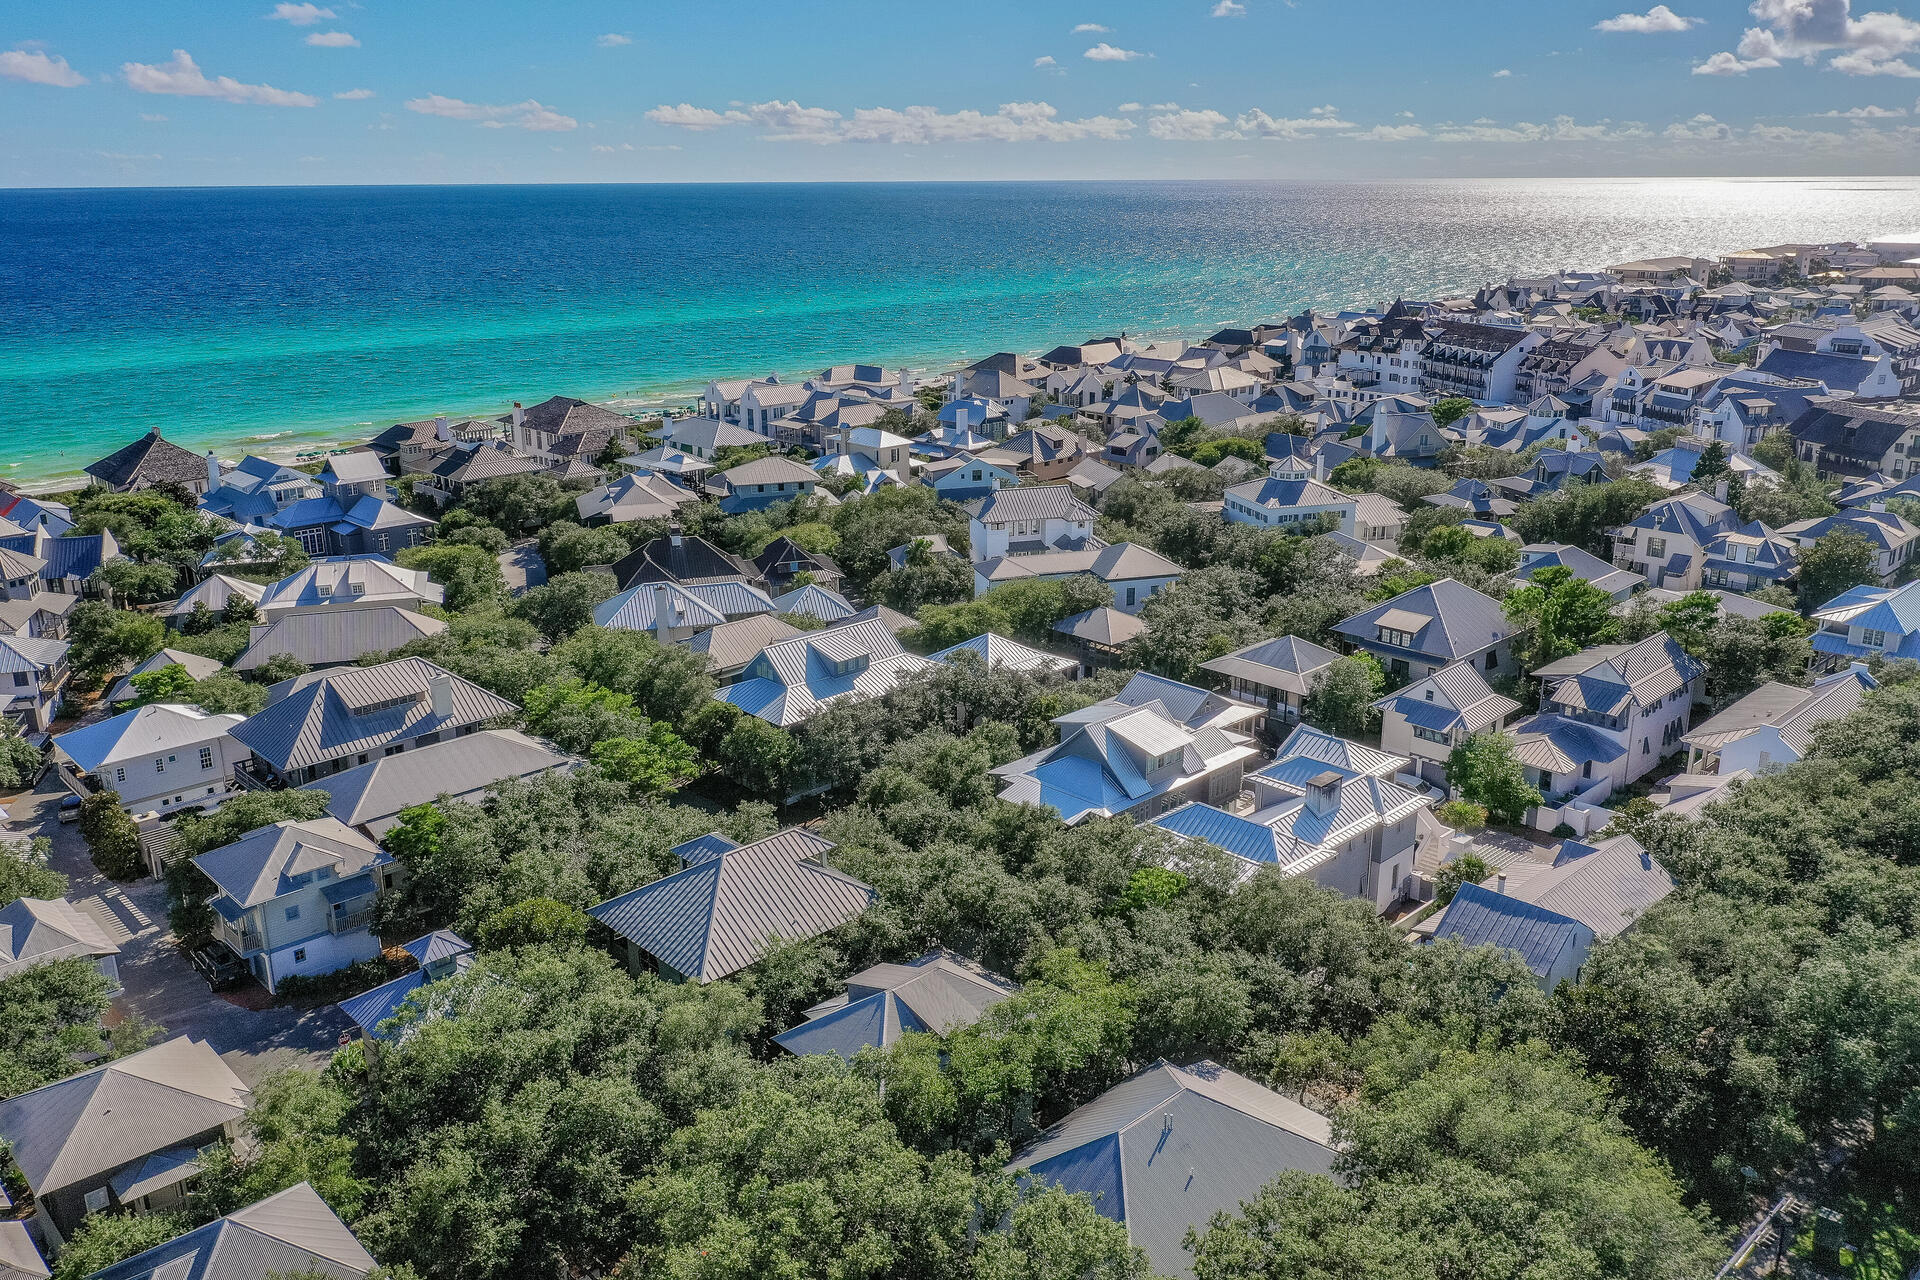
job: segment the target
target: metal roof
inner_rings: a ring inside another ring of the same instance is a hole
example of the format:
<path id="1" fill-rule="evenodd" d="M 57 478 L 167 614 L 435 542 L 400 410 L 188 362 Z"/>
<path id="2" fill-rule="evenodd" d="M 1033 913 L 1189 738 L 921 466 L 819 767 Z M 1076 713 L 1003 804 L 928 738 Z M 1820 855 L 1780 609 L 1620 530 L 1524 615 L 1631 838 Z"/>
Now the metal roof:
<path id="1" fill-rule="evenodd" d="M 1000 667 L 1018 671 L 1048 671 L 1060 673 L 1076 670 L 1079 664 L 1075 659 L 1046 652 L 991 633 L 986 633 L 929 655 L 929 662 L 952 662 L 958 654 L 965 652 L 977 655 L 988 669 Z"/>
<path id="2" fill-rule="evenodd" d="M 146 674 L 176 664 L 182 666 L 190 677 L 196 680 L 203 679 L 224 669 L 219 660 L 175 649 L 162 648 L 149 658 L 135 666 L 112 687 L 104 701 L 111 705 L 133 700 L 141 696 L 132 683 L 132 676 Z M 63 597 L 71 601 L 75 597 Z"/>
<path id="3" fill-rule="evenodd" d="M 906 964 L 878 964 L 849 978 L 846 993 L 808 1009 L 808 1020 L 774 1039 L 795 1054 L 833 1053 L 849 1060 L 867 1046 L 886 1047 L 906 1032 L 945 1034 L 978 1020 L 986 1010 L 1018 991 L 1017 986 L 954 953 L 938 948 Z"/>
<path id="4" fill-rule="evenodd" d="M 232 733 L 246 718 L 232 713 L 213 715 L 192 706 L 169 703 L 154 703 L 120 713 L 89 726 L 53 737 L 52 746 L 84 772 L 93 773 L 121 762 L 148 758 L 156 754 L 213 742 Z"/>
<path id="5" fill-rule="evenodd" d="M 107 936 L 97 921 L 64 898 L 38 899 L 22 897 L 0 908 L 0 980 L 10 978 L 35 966 L 68 957 L 98 957 L 118 954 L 120 950 Z"/>
<path id="6" fill-rule="evenodd" d="M 389 605 L 371 608 L 300 610 L 282 615 L 267 625 L 253 627 L 250 647 L 232 664 L 236 671 L 252 670 L 281 655 L 287 655 L 312 668 L 353 663 L 368 655 L 396 650 L 416 640 L 443 633 L 449 624 L 405 607 Z"/>
<path id="7" fill-rule="evenodd" d="M 318 1274 L 340 1280 L 364 1280 L 378 1264 L 306 1181 L 288 1189 L 92 1274 L 87 1280 L 266 1280 L 269 1276 Z"/>
<path id="8" fill-rule="evenodd" d="M 344 668 L 305 674 L 270 688 L 270 705 L 231 730 L 234 737 L 282 772 L 408 741 L 430 733 L 450 731 L 518 711 L 512 703 L 419 657 L 407 657 L 364 668 Z M 452 714 L 442 716 L 433 710 L 430 682 L 443 678 L 451 682 Z"/>
<path id="9" fill-rule="evenodd" d="M 664 966 L 701 984 L 724 978 L 758 961 L 771 940 L 796 941 L 812 938 L 857 918 L 877 897 L 872 887 L 813 860 L 833 845 L 797 827 L 710 858 L 589 909 L 590 914 Z"/>
<path id="10" fill-rule="evenodd" d="M 477 799 L 506 778 L 528 778 L 555 771 L 570 772 L 581 762 L 513 729 L 486 730 L 373 760 L 309 785 L 330 795 L 326 813 L 349 826 L 367 829 L 378 839 L 397 822 L 400 810 L 446 795 L 459 800 Z"/>
<path id="11" fill-rule="evenodd" d="M 974 518 L 985 524 L 1042 520 L 1054 520 L 1092 524 L 1097 518 L 1096 513 L 1079 500 L 1067 484 L 1020 486 L 999 490 L 981 500 Z"/>
<path id="12" fill-rule="evenodd" d="M 269 901 L 298 887 L 294 879 L 325 869 L 334 880 L 346 880 L 389 858 L 384 851 L 335 817 L 325 816 L 302 822 L 285 821 L 258 828 L 235 841 L 197 856 L 193 861 L 223 893 L 243 909 Z"/>
<path id="13" fill-rule="evenodd" d="M 1233 1212 L 1282 1171 L 1333 1174 L 1336 1155 L 1328 1119 L 1208 1060 L 1179 1068 L 1162 1060 L 1071 1113 L 1010 1162 L 1009 1168 L 1093 1198 L 1097 1212 L 1126 1225 L 1131 1242 L 1145 1251 L 1157 1274 L 1182 1276 L 1193 1273 L 1184 1241 L 1189 1226 L 1204 1227 L 1216 1212 Z"/>
<path id="14" fill-rule="evenodd" d="M 1473 884 L 1461 885 L 1435 928 L 1434 939 L 1453 938 L 1468 947 L 1491 945 L 1516 953 L 1537 977 L 1547 976 L 1569 951 L 1590 946 L 1594 934 L 1577 920 L 1543 907 Z"/>
<path id="15" fill-rule="evenodd" d="M 1338 659 L 1338 654 L 1295 636 L 1289 635 L 1257 642 L 1202 664 L 1203 670 L 1303 695 L 1309 691 L 1312 675 Z"/>
<path id="16" fill-rule="evenodd" d="M 102 1175 L 234 1121 L 243 1114 L 251 1093 L 206 1042 L 181 1037 L 0 1102 L 0 1138 L 10 1143 L 14 1162 L 39 1196 Z"/>

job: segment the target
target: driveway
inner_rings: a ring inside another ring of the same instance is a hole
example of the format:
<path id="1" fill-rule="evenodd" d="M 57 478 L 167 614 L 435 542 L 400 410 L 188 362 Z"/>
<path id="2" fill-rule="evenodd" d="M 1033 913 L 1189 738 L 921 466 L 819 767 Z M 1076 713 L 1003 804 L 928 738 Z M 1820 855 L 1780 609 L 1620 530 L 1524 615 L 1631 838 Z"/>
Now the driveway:
<path id="1" fill-rule="evenodd" d="M 33 794 L 20 797 L 9 810 L 17 831 L 52 837 L 51 866 L 70 878 L 69 899 L 98 920 L 121 950 L 117 965 L 124 989 L 115 1006 L 161 1026 L 169 1037 L 184 1034 L 209 1042 L 250 1085 L 271 1069 L 285 1065 L 323 1066 L 350 1024 L 336 1007 L 250 1009 L 243 1001 L 265 997 L 253 984 L 230 993 L 213 993 L 176 944 L 167 922 L 167 897 L 164 881 L 148 878 L 121 885 L 103 878 L 94 868 L 76 825 L 57 823 L 57 804 L 68 792 L 50 775 Z"/>
<path id="2" fill-rule="evenodd" d="M 509 596 L 519 596 L 530 588 L 544 584 L 547 580 L 548 571 L 536 540 L 527 539 L 513 545 L 498 555 L 498 559 Z"/>

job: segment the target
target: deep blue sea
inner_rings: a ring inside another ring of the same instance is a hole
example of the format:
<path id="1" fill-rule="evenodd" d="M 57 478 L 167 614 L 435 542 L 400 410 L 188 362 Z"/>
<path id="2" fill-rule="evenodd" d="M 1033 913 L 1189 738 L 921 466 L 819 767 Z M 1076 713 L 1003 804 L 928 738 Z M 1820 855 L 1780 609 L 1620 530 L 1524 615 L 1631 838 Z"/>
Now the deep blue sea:
<path id="1" fill-rule="evenodd" d="M 1086 183 L 33 190 L 0 191 L 0 475 L 24 482 L 61 478 L 157 423 L 169 438 L 230 456 L 360 438 L 398 419 L 498 412 L 557 393 L 644 405 L 684 402 L 715 375 L 804 374 L 846 359 L 935 371 L 998 349 L 1031 350 L 1108 332 L 1190 334 L 1321 305 L 1390 301 L 1563 266 L 1590 267 L 1654 253 L 1716 253 L 1762 243 L 1901 235 L 1920 223 L 1920 179 Z"/>

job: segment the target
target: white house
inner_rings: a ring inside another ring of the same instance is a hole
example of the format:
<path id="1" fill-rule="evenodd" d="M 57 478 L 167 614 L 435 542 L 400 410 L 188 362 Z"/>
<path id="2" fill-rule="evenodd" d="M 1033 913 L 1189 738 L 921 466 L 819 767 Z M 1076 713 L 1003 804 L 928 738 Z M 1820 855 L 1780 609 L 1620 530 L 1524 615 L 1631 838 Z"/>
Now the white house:
<path id="1" fill-rule="evenodd" d="M 980 501 L 970 516 L 970 555 L 975 564 L 1008 556 L 1060 550 L 1082 550 L 1099 540 L 1093 535 L 1097 514 L 1077 498 L 1067 484 L 1018 487 L 996 491 Z"/>
<path id="2" fill-rule="evenodd" d="M 1179 565 L 1149 549 L 1129 542 L 1079 550 L 1065 550 L 1006 556 L 974 564 L 976 594 L 1003 583 L 1035 578 L 1055 580 L 1085 574 L 1106 583 L 1114 593 L 1114 607 L 1128 614 L 1137 614 L 1148 600 L 1176 582 L 1183 571 Z"/>
<path id="3" fill-rule="evenodd" d="M 1407 757 L 1422 780 L 1438 786 L 1446 785 L 1446 765 L 1453 750 L 1475 733 L 1504 729 L 1522 704 L 1493 690 L 1472 663 L 1455 661 L 1373 703 L 1382 712 L 1381 745 L 1386 752 Z"/>
<path id="4" fill-rule="evenodd" d="M 1802 759 L 1817 727 L 1851 713 L 1877 684 L 1859 662 L 1819 679 L 1809 689 L 1770 681 L 1685 735 L 1681 740 L 1688 748 L 1688 775 L 1727 775 L 1742 771 L 1755 776 L 1769 768 L 1795 763 Z"/>
<path id="5" fill-rule="evenodd" d="M 1338 531 L 1356 537 L 1356 498 L 1323 482 L 1325 458 L 1317 455 L 1310 459 L 1299 449 L 1291 446 L 1283 456 L 1272 461 L 1266 477 L 1231 486 L 1224 491 L 1222 517 L 1226 522 L 1275 527 L 1316 523 L 1326 516 L 1338 521 Z"/>
<path id="6" fill-rule="evenodd" d="M 54 760 L 70 770 L 67 776 L 78 784 L 72 773 L 84 774 L 97 788 L 117 791 L 128 813 L 163 812 L 191 805 L 214 807 L 237 787 L 233 767 L 249 758 L 250 750 L 231 736 L 231 730 L 246 719 L 238 714 L 212 715 L 196 707 L 155 702 L 53 738 Z"/>

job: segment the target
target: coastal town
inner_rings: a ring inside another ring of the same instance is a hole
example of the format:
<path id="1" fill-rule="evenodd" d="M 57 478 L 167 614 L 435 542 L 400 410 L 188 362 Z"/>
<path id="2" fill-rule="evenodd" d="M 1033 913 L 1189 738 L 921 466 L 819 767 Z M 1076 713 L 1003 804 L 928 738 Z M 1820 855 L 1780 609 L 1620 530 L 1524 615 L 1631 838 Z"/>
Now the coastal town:
<path id="1" fill-rule="evenodd" d="M 1893 1275 L 1920 1262 L 1920 1005 L 1920 234 L 1852 243 L 1783 244 L 1514 278 L 1467 293 L 1240 321 L 1178 342 L 1108 333 L 922 373 L 871 362 L 716 380 L 672 410 L 636 416 L 539 386 L 479 417 L 434 410 L 317 458 L 218 457 L 150 425 L 107 424 L 85 488 L 49 495 L 0 484 L 0 653 L 5 659 L 0 870 L 0 1280 L 524 1280 L 531 1277 L 1706 1277 L 1792 1254 L 1814 1275 Z"/>

